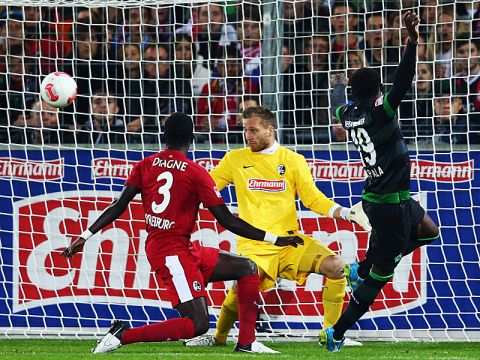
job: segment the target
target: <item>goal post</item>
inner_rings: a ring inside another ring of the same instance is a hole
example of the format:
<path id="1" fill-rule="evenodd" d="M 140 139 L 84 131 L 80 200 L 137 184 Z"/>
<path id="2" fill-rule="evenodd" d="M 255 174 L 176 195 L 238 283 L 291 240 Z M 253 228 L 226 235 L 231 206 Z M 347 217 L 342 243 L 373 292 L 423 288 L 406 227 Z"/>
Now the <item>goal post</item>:
<path id="1" fill-rule="evenodd" d="M 479 4 L 474 1 L 275 1 L 271 0 L 225 1 L 49 1 L 25 1 L 21 4 L 0 0 L 0 337 L 95 337 L 103 334 L 113 318 L 137 327 L 177 316 L 164 286 L 153 275 L 145 255 L 146 234 L 141 199 L 136 197 L 118 220 L 88 240 L 83 252 L 66 261 L 59 252 L 78 237 L 119 194 L 135 162 L 163 148 L 162 124 L 167 115 L 177 110 L 189 113 L 195 121 L 196 140 L 189 155 L 200 166 L 212 170 L 229 150 L 244 146 L 240 114 L 245 107 L 260 105 L 272 108 L 278 119 L 277 141 L 305 156 L 318 188 L 341 205 L 351 206 L 360 200 L 366 174 L 356 149 L 332 127 L 335 101 L 330 76 L 340 72 L 349 77 L 355 69 L 366 65 L 378 69 L 387 92 L 407 38 L 401 27 L 401 16 L 408 9 L 421 15 L 417 78 L 397 114 L 410 151 L 412 193 L 440 228 L 440 240 L 403 258 L 392 281 L 386 285 L 368 313 L 346 335 L 369 340 L 480 341 L 480 267 L 480 94 Z M 272 290 L 262 293 L 260 320 L 268 332 L 256 334 L 276 339 L 312 340 L 317 337 L 323 321 L 322 289 L 325 281 L 321 275 L 311 275 L 303 285 L 281 279 Z M 368 244 L 368 233 L 350 223 L 317 216 L 297 200 L 300 229 L 339 253 L 347 263 L 364 258 Z M 40 103 L 39 84 L 53 70 L 71 73 L 78 85 L 78 96 L 72 106 L 58 110 Z M 235 236 L 218 225 L 208 211 L 202 208 L 191 240 L 230 251 L 236 251 Z M 231 282 L 208 286 L 212 330 Z M 223 190 L 223 196 L 233 212 L 238 208 L 233 187 Z"/>

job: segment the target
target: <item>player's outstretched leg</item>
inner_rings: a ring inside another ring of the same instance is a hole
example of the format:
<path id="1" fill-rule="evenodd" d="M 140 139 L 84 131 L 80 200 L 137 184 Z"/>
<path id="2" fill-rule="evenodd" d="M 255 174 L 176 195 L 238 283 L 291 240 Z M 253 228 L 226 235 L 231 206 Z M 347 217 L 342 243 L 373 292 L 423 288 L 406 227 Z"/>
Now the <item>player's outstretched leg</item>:
<path id="1" fill-rule="evenodd" d="M 112 326 L 104 337 L 98 342 L 96 347 L 93 349 L 93 353 L 96 354 L 104 353 L 113 351 L 117 349 L 122 346 L 121 340 L 123 335 L 124 331 L 128 329 L 127 325 L 122 321 L 117 320 L 112 322 Z"/>
<path id="2" fill-rule="evenodd" d="M 237 280 L 238 313 L 238 317 L 240 324 L 238 342 L 236 347 L 236 351 L 243 351 L 257 353 L 275 353 L 277 352 L 256 341 L 255 336 L 255 326 L 258 310 L 258 303 L 259 297 L 258 292 L 260 280 L 258 274 L 258 269 L 255 263 L 248 258 L 221 251 L 216 266 L 211 275 L 209 280 L 210 282 L 230 280 Z M 207 345 L 212 344 L 211 340 L 205 340 Z M 232 290 L 228 293 L 233 296 Z"/>

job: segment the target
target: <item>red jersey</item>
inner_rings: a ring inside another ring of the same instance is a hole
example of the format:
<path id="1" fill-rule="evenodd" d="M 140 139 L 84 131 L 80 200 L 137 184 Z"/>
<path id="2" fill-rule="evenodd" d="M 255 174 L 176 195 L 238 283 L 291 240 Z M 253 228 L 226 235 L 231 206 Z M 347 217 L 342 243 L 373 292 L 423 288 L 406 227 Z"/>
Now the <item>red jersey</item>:
<path id="1" fill-rule="evenodd" d="M 183 152 L 167 149 L 139 161 L 134 167 L 126 183 L 138 187 L 141 191 L 142 199 L 145 215 L 146 227 L 148 235 L 146 243 L 146 254 L 150 257 L 170 255 L 190 249 L 190 236 L 196 221 L 200 203 L 207 207 L 222 205 L 224 201 L 213 180 L 205 169 L 188 159 Z"/>

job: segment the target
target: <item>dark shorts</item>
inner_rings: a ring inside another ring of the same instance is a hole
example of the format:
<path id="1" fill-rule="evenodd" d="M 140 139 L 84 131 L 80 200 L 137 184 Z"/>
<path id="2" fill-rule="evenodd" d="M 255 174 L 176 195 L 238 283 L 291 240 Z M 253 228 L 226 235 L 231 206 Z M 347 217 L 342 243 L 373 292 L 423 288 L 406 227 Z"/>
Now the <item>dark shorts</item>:
<path id="1" fill-rule="evenodd" d="M 415 200 L 410 199 L 396 204 L 384 203 L 386 204 L 373 203 L 363 200 L 363 208 L 372 226 L 372 230 L 369 241 L 369 247 L 366 255 L 372 264 L 378 265 L 387 270 L 393 270 L 401 259 L 405 250 L 407 249 L 412 233 L 418 225 L 422 223 L 425 211 Z"/>

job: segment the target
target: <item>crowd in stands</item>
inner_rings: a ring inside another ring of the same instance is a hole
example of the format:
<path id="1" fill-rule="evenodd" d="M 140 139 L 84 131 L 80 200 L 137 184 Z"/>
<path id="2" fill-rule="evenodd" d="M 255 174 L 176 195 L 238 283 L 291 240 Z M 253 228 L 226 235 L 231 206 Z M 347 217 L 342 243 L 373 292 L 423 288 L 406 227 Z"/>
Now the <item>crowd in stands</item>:
<path id="1" fill-rule="evenodd" d="M 245 107 L 261 104 L 266 80 L 274 83 L 280 142 L 287 144 L 317 144 L 346 141 L 332 133 L 331 75 L 342 71 L 348 78 L 356 68 L 367 66 L 379 69 L 387 92 L 408 37 L 401 25 L 402 13 L 410 8 L 418 12 L 421 18 L 416 81 L 399 111 L 401 127 L 408 141 L 431 143 L 480 144 L 480 1 L 464 2 L 444 0 L 320 1 L 280 1 L 276 3 L 276 33 L 269 39 L 262 18 L 262 7 L 255 0 L 240 2 L 169 5 L 118 8 L 112 7 L 0 7 L 0 143 L 48 145 L 67 144 L 158 144 L 161 140 L 162 125 L 167 115 L 175 111 L 186 112 L 194 117 L 197 143 L 243 143 L 240 113 Z M 58 110 L 39 100 L 39 87 L 42 77 L 53 71 L 65 71 L 77 80 L 78 96 L 72 106 Z M 275 66 L 267 68 L 265 59 L 273 58 Z"/>

